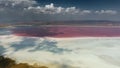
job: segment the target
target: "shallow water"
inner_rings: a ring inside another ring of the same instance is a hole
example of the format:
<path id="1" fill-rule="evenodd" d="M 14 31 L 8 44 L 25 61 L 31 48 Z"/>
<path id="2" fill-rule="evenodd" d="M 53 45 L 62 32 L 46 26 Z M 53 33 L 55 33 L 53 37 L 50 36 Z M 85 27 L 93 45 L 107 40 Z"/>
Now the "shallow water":
<path id="1" fill-rule="evenodd" d="M 16 28 L 12 30 L 13 34 L 20 36 L 29 36 L 44 37 L 119 37 L 120 35 L 120 27 L 109 27 L 111 26 L 107 27 L 103 26 L 104 27 L 91 27 L 87 26 L 85 27 L 67 26 L 44 26 L 34 27 L 28 26 L 30 27 L 16 27 Z"/>

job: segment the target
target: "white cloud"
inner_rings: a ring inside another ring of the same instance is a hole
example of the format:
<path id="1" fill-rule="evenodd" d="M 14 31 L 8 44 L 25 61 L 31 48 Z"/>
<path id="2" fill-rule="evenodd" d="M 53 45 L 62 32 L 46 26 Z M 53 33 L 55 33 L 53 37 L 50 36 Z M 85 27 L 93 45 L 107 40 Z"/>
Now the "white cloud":
<path id="1" fill-rule="evenodd" d="M 31 11 L 29 12 L 33 11 L 31 12 L 36 13 L 51 14 L 80 14 L 80 15 L 93 13 L 100 14 L 111 14 L 112 15 L 117 14 L 117 11 L 113 10 L 97 10 L 92 12 L 91 10 L 81 10 L 78 8 L 77 10 L 77 8 L 73 6 L 74 7 L 65 7 L 67 8 L 59 6 L 58 7 L 53 4 L 53 3 L 45 5 L 44 7 L 42 6 L 37 5 L 39 6 L 34 6 L 38 4 L 35 0 L 0 0 L 0 6 L 1 4 L 0 8 L 2 12 L 3 9 L 6 10 L 8 11 L 5 12 L 9 11 L 10 9 L 8 8 L 12 8 L 12 10 L 16 11 L 17 13 L 17 10 L 15 9 L 21 8 L 21 11 L 25 11 L 23 12 L 27 11 L 27 12 Z M 9 9 L 9 10 L 7 10 L 7 9 Z"/>
<path id="2" fill-rule="evenodd" d="M 33 5 L 37 4 L 37 2 L 33 0 L 0 0 L 0 9 L 4 9 L 3 13 L 4 12 L 10 13 L 8 12 L 11 11 L 15 11 L 13 12 L 17 11 L 15 12 L 21 11 L 17 9 L 21 9 L 22 12 L 24 10 L 22 9 L 29 7 L 29 6 L 33 6 Z"/>
<path id="3" fill-rule="evenodd" d="M 48 9 L 54 9 L 54 4 L 52 3 L 49 5 L 45 5 L 45 8 Z"/>
<path id="4" fill-rule="evenodd" d="M 37 11 L 34 13 L 38 13 L 51 14 L 66 14 L 64 13 L 69 14 L 74 14 L 79 13 L 79 9 L 76 9 L 76 7 L 68 7 L 66 8 L 62 7 L 58 6 L 60 7 L 55 7 L 53 3 L 52 3 L 48 5 L 46 5 L 43 7 L 40 6 L 32 7 L 31 6 L 27 8 L 28 11 L 32 10 L 33 11 Z"/>
<path id="5" fill-rule="evenodd" d="M 36 4 L 36 1 L 32 0 L 0 0 L 0 4 L 5 4 L 6 6 L 10 4 L 14 6 L 18 4 L 24 3 L 25 4 L 29 5 Z"/>
<path id="6" fill-rule="evenodd" d="M 113 15 L 117 14 L 117 11 L 113 10 L 102 10 L 98 11 L 95 11 L 96 14 L 109 14 Z"/>
<path id="7" fill-rule="evenodd" d="M 65 11 L 72 14 L 77 13 L 79 13 L 79 9 L 76 9 L 76 7 L 68 7 L 68 9 L 67 7 Z"/>
<path id="8" fill-rule="evenodd" d="M 93 13 L 89 10 L 82 10 L 78 9 L 75 7 L 69 7 L 65 8 L 60 6 L 58 7 L 54 6 L 54 4 L 52 3 L 48 5 L 46 5 L 43 7 L 39 6 L 33 7 L 31 6 L 24 10 L 33 11 L 35 12 L 33 13 L 38 13 L 51 14 L 79 14 L 80 15 Z"/>
<path id="9" fill-rule="evenodd" d="M 91 14 L 93 12 L 90 10 L 85 10 L 81 11 L 81 14 Z"/>
<path id="10" fill-rule="evenodd" d="M 38 20 L 36 21 L 40 20 L 39 21 L 43 20 L 42 21 L 47 19 L 48 20 L 69 20 L 74 19 L 72 20 L 76 19 L 74 20 L 79 19 L 77 20 L 82 19 L 82 15 L 84 15 L 85 20 L 88 16 L 90 14 L 96 19 L 97 16 L 106 14 L 110 15 L 114 15 L 118 13 L 117 11 L 113 10 L 95 10 L 97 11 L 91 10 L 93 11 L 84 9 L 81 10 L 80 8 L 76 8 L 75 6 L 69 7 L 69 6 L 67 7 L 57 6 L 52 3 L 51 4 L 47 4 L 43 6 L 39 5 L 35 0 L 0 0 L 0 22 L 6 22 L 21 21 L 19 22 L 24 21 L 31 21 Z"/>

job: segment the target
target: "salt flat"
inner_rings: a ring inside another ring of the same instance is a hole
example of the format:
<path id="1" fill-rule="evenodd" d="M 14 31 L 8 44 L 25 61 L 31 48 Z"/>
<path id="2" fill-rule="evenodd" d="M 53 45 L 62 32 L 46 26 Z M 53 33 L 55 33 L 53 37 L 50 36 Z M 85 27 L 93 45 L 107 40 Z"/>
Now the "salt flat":
<path id="1" fill-rule="evenodd" d="M 18 62 L 17 63 L 24 63 L 35 64 L 33 63 L 39 64 L 46 65 L 50 68 L 120 68 L 120 37 L 89 37 L 65 38 L 60 38 L 42 37 L 26 37 L 11 35 L 4 35 L 0 36 L 0 47 L 1 52 L 0 53 L 7 57 L 14 59 Z"/>

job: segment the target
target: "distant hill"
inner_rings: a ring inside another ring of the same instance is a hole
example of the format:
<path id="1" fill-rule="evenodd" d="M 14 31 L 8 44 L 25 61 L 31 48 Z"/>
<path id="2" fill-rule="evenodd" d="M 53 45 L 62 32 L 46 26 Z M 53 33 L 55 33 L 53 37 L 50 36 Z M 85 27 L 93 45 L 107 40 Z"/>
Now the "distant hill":
<path id="1" fill-rule="evenodd" d="M 120 22 L 119 21 L 115 21 L 101 20 L 81 20 L 77 21 L 53 21 L 43 22 L 39 21 L 31 22 L 24 22 L 10 23 L 0 23 L 0 26 L 13 25 L 34 25 L 38 26 L 43 25 L 74 25 L 87 26 L 120 26 Z"/>

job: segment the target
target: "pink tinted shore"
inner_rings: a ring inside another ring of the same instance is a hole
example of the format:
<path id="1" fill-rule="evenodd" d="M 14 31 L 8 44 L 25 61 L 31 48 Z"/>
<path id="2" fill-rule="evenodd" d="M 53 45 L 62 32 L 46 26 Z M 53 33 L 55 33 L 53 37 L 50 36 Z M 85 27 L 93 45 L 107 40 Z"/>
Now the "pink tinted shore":
<path id="1" fill-rule="evenodd" d="M 20 29 L 19 27 L 19 29 L 15 29 L 11 32 L 14 32 L 12 33 L 18 36 L 28 36 L 43 37 L 120 37 L 120 27 L 105 27 L 107 26 L 101 27 L 91 27 L 87 26 L 83 27 L 69 26 L 70 27 L 66 26 L 53 26 L 53 27 L 51 26 L 49 27 L 34 27 L 27 29 L 29 28 L 24 28 Z"/>

